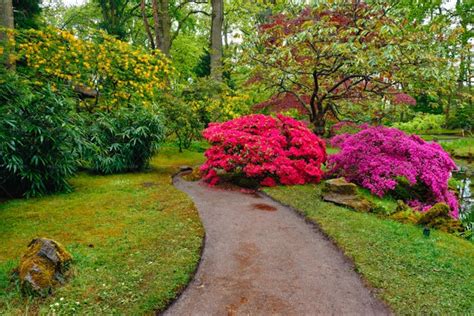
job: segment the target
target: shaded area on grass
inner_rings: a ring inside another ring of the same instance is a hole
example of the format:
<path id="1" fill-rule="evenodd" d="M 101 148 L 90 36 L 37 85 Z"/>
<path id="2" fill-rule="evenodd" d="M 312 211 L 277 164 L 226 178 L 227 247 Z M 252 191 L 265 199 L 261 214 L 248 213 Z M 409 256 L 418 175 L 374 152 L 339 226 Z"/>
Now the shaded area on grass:
<path id="1" fill-rule="evenodd" d="M 335 241 L 354 262 L 356 268 L 377 292 L 379 297 L 388 302 L 396 313 L 407 314 L 420 313 L 439 314 L 465 314 L 474 311 L 474 287 L 472 283 L 474 276 L 474 244 L 461 238 L 437 231 L 432 231 L 430 238 L 424 238 L 421 227 L 379 218 L 373 214 L 359 213 L 321 200 L 321 184 L 300 186 L 266 188 L 265 192 L 274 198 L 297 209 L 310 220 L 318 224 L 327 235 Z"/>
<path id="2" fill-rule="evenodd" d="M 198 164 L 203 158 L 201 153 L 187 152 L 179 155 L 174 147 L 165 147 L 151 163 L 151 169 L 146 172 L 103 176 L 82 173 L 70 180 L 75 192 L 27 200 L 10 200 L 0 205 L 0 312 L 8 314 L 38 313 L 43 314 L 54 312 L 68 314 L 76 313 L 89 314 L 140 314 L 164 308 L 188 282 L 199 261 L 204 231 L 193 203 L 186 195 L 173 187 L 170 177 L 180 164 Z M 23 299 L 18 291 L 9 281 L 9 274 L 30 240 L 37 236 L 43 236 L 55 239 L 64 244 L 74 257 L 72 281 L 57 290 L 53 296 L 45 300 L 35 298 Z"/>

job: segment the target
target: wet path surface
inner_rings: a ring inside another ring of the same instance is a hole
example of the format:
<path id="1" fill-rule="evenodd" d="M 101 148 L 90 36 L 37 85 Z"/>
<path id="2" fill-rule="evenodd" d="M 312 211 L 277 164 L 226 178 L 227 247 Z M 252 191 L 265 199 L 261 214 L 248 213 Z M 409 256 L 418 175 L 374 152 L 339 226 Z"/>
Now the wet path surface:
<path id="1" fill-rule="evenodd" d="M 385 306 L 370 293 L 350 264 L 332 243 L 291 210 L 263 196 L 207 187 L 197 182 L 187 182 L 177 176 L 174 186 L 190 195 L 198 209 L 206 231 L 206 243 L 201 263 L 194 279 L 179 299 L 166 311 L 165 315 L 337 315 L 343 314 L 362 315 L 381 315 L 390 313 Z"/>

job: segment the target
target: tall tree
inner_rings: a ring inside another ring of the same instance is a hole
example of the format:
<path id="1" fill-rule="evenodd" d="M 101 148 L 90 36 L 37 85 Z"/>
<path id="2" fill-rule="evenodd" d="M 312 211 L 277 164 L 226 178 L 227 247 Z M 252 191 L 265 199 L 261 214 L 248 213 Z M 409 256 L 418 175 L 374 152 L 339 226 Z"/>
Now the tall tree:
<path id="1" fill-rule="evenodd" d="M 200 13 L 207 15 L 210 14 L 198 6 L 207 4 L 206 0 L 183 0 L 179 1 L 175 0 L 140 0 L 141 15 L 150 48 L 158 48 L 164 53 L 169 56 L 171 47 L 173 42 L 183 29 L 186 24 L 190 21 L 191 16 Z"/>
<path id="2" fill-rule="evenodd" d="M 152 32 L 151 33 L 150 22 L 149 24 L 146 8 L 146 0 L 141 0 L 140 5 L 142 18 L 143 20 L 145 31 L 147 35 L 148 41 L 151 49 L 156 49 L 155 42 Z"/>
<path id="3" fill-rule="evenodd" d="M 169 53 L 171 46 L 171 37 L 170 33 L 171 27 L 171 22 L 169 8 L 169 0 L 152 0 L 152 5 L 154 25 L 155 37 L 155 43 L 156 47 L 162 51 L 165 55 L 169 55 Z"/>
<path id="4" fill-rule="evenodd" d="M 0 0 L 0 28 L 13 29 L 14 27 L 14 20 L 12 0 Z M 2 51 L 0 51 L 0 61 L 8 68 L 12 68 L 15 66 L 11 63 L 10 58 L 10 54 L 11 48 L 9 42 L 10 38 L 7 32 L 0 30 L 0 47 Z"/>
<path id="5" fill-rule="evenodd" d="M 351 102 L 360 102 L 385 98 L 390 99 L 401 93 L 402 88 L 411 92 L 414 82 L 424 81 L 431 82 L 432 87 L 447 85 L 453 72 L 452 65 L 442 58 L 441 48 L 432 44 L 438 41 L 448 41 L 449 32 L 438 26 L 409 23 L 406 19 L 400 18 L 385 7 L 374 5 L 370 6 L 360 1 L 342 1 L 321 2 L 314 8 L 307 8 L 298 14 L 277 15 L 273 17 L 271 22 L 260 26 L 258 34 L 243 51 L 249 52 L 250 61 L 254 64 L 255 78 L 276 94 L 275 99 L 283 98 L 292 95 L 307 113 L 316 133 L 320 135 L 324 134 L 328 116 L 338 117 L 345 106 Z"/>
<path id="6" fill-rule="evenodd" d="M 210 54 L 211 64 L 211 77 L 218 81 L 222 81 L 223 69 L 223 56 L 222 33 L 223 29 L 224 9 L 224 5 L 223 0 L 211 0 L 212 6 L 211 36 Z"/>
<path id="7" fill-rule="evenodd" d="M 137 0 L 93 0 L 92 3 L 99 5 L 102 17 L 100 21 L 99 25 L 110 34 L 113 35 L 122 40 L 129 40 L 131 36 L 133 25 L 135 25 L 133 19 L 139 18 L 136 13 L 140 7 L 141 2 Z"/>

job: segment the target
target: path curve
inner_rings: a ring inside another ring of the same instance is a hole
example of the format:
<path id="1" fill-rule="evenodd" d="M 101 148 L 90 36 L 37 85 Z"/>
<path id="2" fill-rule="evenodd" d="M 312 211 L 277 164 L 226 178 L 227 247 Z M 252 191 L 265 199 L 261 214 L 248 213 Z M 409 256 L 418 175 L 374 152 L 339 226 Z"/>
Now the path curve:
<path id="1" fill-rule="evenodd" d="M 175 186 L 190 195 L 197 207 L 206 230 L 206 243 L 201 262 L 194 279 L 178 300 L 163 314 L 168 315 L 276 315 L 381 315 L 390 314 L 385 305 L 375 298 L 363 283 L 348 261 L 335 246 L 311 225 L 307 223 L 293 211 L 264 196 L 208 187 L 200 182 L 188 182 L 177 176 L 174 180 Z"/>

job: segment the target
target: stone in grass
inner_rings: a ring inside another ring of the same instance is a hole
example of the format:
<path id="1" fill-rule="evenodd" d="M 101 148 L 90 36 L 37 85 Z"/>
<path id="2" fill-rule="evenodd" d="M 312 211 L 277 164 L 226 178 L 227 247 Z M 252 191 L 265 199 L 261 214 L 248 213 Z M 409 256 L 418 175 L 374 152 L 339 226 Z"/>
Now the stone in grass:
<path id="1" fill-rule="evenodd" d="M 195 168 L 190 172 L 186 172 L 183 176 L 183 178 L 187 181 L 197 181 L 201 179 L 202 177 L 202 176 L 201 172 L 199 168 Z"/>
<path id="2" fill-rule="evenodd" d="M 50 294 L 55 286 L 64 284 L 69 266 L 72 260 L 72 257 L 61 244 L 53 240 L 44 238 L 36 238 L 31 241 L 26 252 L 22 257 L 20 261 L 20 265 L 14 272 L 18 277 L 21 289 L 24 294 L 40 295 L 44 297 Z"/>
<path id="3" fill-rule="evenodd" d="M 407 224 L 408 223 L 417 224 L 422 216 L 421 212 L 415 211 L 412 209 L 405 203 L 401 200 L 397 200 L 397 207 L 395 213 L 391 214 L 389 217 L 399 222 Z"/>
<path id="4" fill-rule="evenodd" d="M 193 168 L 189 166 L 185 165 L 183 165 L 179 167 L 179 171 L 182 172 L 192 172 L 193 170 Z"/>
<path id="5" fill-rule="evenodd" d="M 362 197 L 358 195 L 357 190 L 357 185 L 348 182 L 343 178 L 338 178 L 336 179 L 331 179 L 326 181 L 323 190 L 323 200 L 351 208 L 357 211 L 367 212 L 371 211 L 374 207 L 373 203 Z"/>
<path id="6" fill-rule="evenodd" d="M 344 178 L 340 177 L 342 178 L 330 179 L 326 181 L 325 182 L 324 192 L 330 192 L 335 194 L 352 195 L 356 195 L 357 193 L 357 185 L 353 183 L 347 182 Z"/>
<path id="7" fill-rule="evenodd" d="M 444 203 L 436 203 L 426 212 L 422 213 L 422 217 L 418 220 L 418 224 L 426 226 L 431 228 L 435 228 L 442 231 L 453 233 L 458 232 L 462 232 L 463 228 L 462 223 L 458 220 L 453 219 L 449 214 L 450 210 L 449 206 Z"/>

